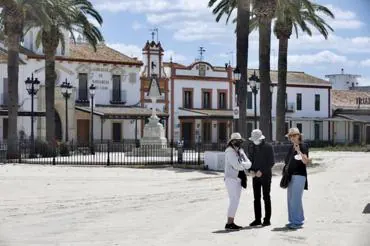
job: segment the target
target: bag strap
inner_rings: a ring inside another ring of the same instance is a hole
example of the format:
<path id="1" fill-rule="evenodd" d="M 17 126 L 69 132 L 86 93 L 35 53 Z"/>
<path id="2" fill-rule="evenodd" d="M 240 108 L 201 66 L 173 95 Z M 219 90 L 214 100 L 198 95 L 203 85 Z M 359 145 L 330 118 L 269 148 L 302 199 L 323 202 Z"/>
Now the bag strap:
<path id="1" fill-rule="evenodd" d="M 286 173 L 288 173 L 289 165 L 290 167 L 290 162 L 291 162 L 294 155 L 294 152 L 292 148 L 289 153 L 290 153 L 291 156 L 290 157 L 288 162 L 285 166 L 284 171 Z"/>

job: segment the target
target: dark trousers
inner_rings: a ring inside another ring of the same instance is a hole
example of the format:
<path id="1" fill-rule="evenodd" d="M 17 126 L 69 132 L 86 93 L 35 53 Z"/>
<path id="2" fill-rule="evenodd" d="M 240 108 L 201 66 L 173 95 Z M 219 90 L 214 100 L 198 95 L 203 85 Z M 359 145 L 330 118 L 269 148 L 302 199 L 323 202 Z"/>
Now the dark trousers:
<path id="1" fill-rule="evenodd" d="M 259 178 L 257 177 L 253 178 L 253 182 L 254 202 L 254 207 L 255 219 L 259 221 L 261 221 L 262 216 L 261 209 L 261 189 L 262 189 L 265 211 L 265 216 L 264 220 L 266 221 L 270 221 L 271 215 L 271 201 L 270 197 L 271 183 L 271 177 L 265 177 L 263 176 Z"/>

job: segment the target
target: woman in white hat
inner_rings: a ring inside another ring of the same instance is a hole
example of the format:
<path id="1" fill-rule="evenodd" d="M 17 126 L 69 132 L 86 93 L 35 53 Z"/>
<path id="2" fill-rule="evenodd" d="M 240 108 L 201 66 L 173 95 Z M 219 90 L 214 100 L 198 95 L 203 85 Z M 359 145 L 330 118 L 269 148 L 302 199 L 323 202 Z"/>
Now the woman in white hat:
<path id="1" fill-rule="evenodd" d="M 290 149 L 285 159 L 285 164 L 284 169 L 287 173 L 289 182 L 287 191 L 288 213 L 288 218 L 289 222 L 286 226 L 291 229 L 296 229 L 301 228 L 304 222 L 304 214 L 302 201 L 303 193 L 304 189 L 308 190 L 307 173 L 306 166 L 309 162 L 308 153 L 308 147 L 302 143 L 302 135 L 298 128 L 291 128 L 286 136 L 292 143 L 293 146 Z"/>
<path id="2" fill-rule="evenodd" d="M 241 193 L 242 185 L 246 188 L 246 179 L 245 172 L 251 167 L 251 163 L 241 147 L 242 143 L 245 141 L 239 133 L 233 133 L 231 136 L 225 151 L 225 178 L 224 178 L 229 198 L 229 205 L 227 219 L 227 224 L 225 225 L 225 229 L 230 230 L 238 230 L 242 228 L 234 223 L 234 219 L 239 203 Z"/>

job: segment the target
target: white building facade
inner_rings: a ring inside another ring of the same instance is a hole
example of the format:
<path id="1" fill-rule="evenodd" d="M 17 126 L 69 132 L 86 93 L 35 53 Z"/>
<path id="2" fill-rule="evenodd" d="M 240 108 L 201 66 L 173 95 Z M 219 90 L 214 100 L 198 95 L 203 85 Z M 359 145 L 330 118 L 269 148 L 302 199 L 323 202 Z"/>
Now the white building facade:
<path id="1" fill-rule="evenodd" d="M 65 50 L 58 49 L 56 60 L 56 71 L 57 75 L 55 97 L 55 119 L 56 127 L 55 132 L 57 140 L 64 141 L 66 133 L 66 110 L 68 114 L 68 135 L 69 141 L 75 141 L 87 144 L 91 137 L 95 140 L 113 140 L 118 142 L 127 139 L 140 139 L 140 130 L 146 118 L 151 115 L 151 111 L 141 107 L 141 90 L 140 73 L 143 63 L 135 58 L 131 58 L 112 49 L 103 44 L 99 44 L 96 52 L 87 44 L 82 41 L 76 44 L 68 42 Z M 45 61 L 40 49 L 35 48 L 35 33 L 31 31 L 27 35 L 20 54 L 19 91 L 19 108 L 18 129 L 20 138 L 29 138 L 31 131 L 31 103 L 31 99 L 26 90 L 24 81 L 32 74 L 41 81 L 40 89 L 34 100 L 35 130 L 35 137 L 44 139 L 46 134 L 45 129 Z M 6 47 L 2 45 L 0 52 L 1 59 L 0 70 L 0 93 L 1 97 L 0 110 L 0 140 L 7 141 L 7 65 L 6 61 L 7 55 Z M 67 109 L 60 88 L 61 83 L 66 80 L 73 85 L 73 91 L 68 103 Z M 88 89 L 92 83 L 97 87 L 94 98 L 94 114 L 93 136 L 90 137 L 91 117 L 91 97 Z"/>

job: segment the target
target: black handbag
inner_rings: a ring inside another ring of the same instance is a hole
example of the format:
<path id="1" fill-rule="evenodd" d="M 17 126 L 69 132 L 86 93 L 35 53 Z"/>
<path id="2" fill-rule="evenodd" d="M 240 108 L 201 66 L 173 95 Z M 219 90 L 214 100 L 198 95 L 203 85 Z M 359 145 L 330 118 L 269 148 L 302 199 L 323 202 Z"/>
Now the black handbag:
<path id="1" fill-rule="evenodd" d="M 247 187 L 247 177 L 245 171 L 243 170 L 244 171 L 239 171 L 238 176 L 238 178 L 242 179 L 241 180 L 241 185 L 245 190 Z"/>
<path id="2" fill-rule="evenodd" d="M 291 152 L 291 156 L 288 163 L 287 162 L 283 169 L 282 177 L 280 183 L 280 187 L 284 189 L 286 189 L 288 186 L 291 180 L 291 175 L 289 173 L 289 166 L 293 156 L 294 156 L 294 152 Z"/>

